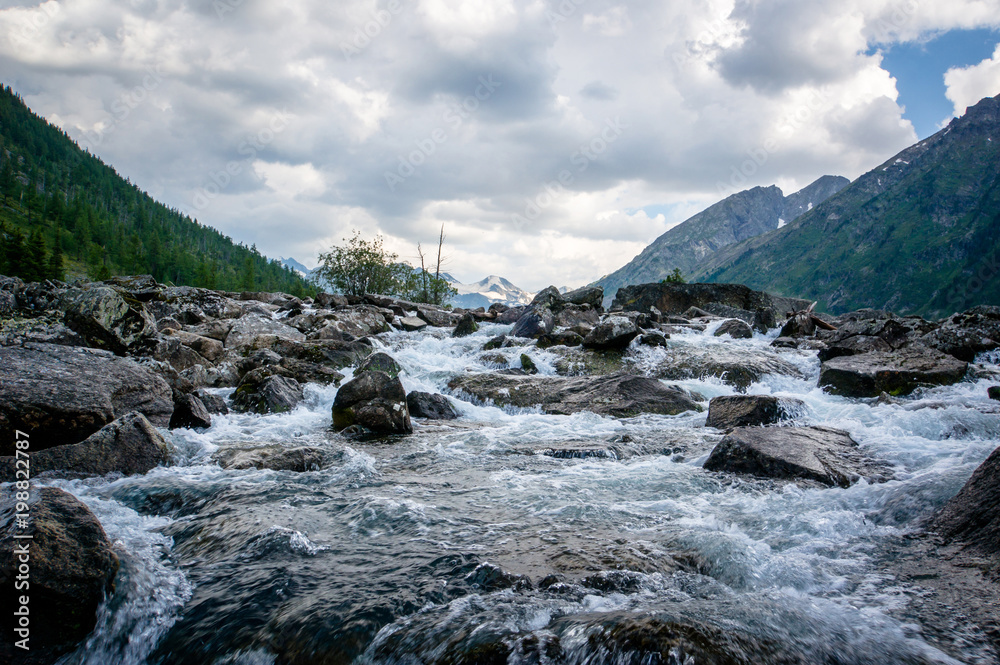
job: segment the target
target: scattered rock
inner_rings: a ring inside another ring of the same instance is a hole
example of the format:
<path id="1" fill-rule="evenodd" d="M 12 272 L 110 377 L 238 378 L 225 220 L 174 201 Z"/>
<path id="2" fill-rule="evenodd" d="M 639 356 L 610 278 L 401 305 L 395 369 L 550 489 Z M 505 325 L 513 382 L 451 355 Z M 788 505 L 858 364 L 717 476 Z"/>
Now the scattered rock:
<path id="1" fill-rule="evenodd" d="M 344 309 L 334 311 L 328 316 L 326 327 L 358 337 L 365 337 L 389 331 L 393 315 L 392 311 L 372 306 L 359 305 Z"/>
<path id="2" fill-rule="evenodd" d="M 226 337 L 225 344 L 226 349 L 239 349 L 253 346 L 256 339 L 262 336 L 270 336 L 295 341 L 305 341 L 306 337 L 303 333 L 290 326 L 273 319 L 251 314 L 241 317 L 234 323 Z"/>
<path id="3" fill-rule="evenodd" d="M 405 331 L 412 332 L 422 330 L 427 327 L 428 323 L 417 317 L 401 317 L 397 319 L 398 327 Z"/>
<path id="4" fill-rule="evenodd" d="M 520 317 L 509 334 L 514 337 L 519 337 L 535 339 L 545 334 L 552 332 L 554 325 L 553 313 L 548 308 L 532 306 L 525 311 Z"/>
<path id="5" fill-rule="evenodd" d="M 225 348 L 222 342 L 216 339 L 181 330 L 167 329 L 161 332 L 166 337 L 177 339 L 180 343 L 196 352 L 200 356 L 209 361 L 215 362 L 221 359 L 225 353 Z"/>
<path id="6" fill-rule="evenodd" d="M 858 355 L 837 357 L 822 363 L 818 385 L 829 389 L 830 393 L 851 397 L 877 397 L 882 391 L 895 396 L 908 394 L 920 386 L 949 385 L 963 380 L 969 365 L 935 349 L 914 345 L 890 352 L 871 352 Z"/>
<path id="7" fill-rule="evenodd" d="M 648 333 L 640 336 L 639 341 L 640 345 L 659 347 L 666 347 L 669 336 L 661 333 Z"/>
<path id="8" fill-rule="evenodd" d="M 406 401 L 411 417 L 424 418 L 431 420 L 450 420 L 459 418 L 459 414 L 449 400 L 444 395 L 413 391 L 406 396 Z"/>
<path id="9" fill-rule="evenodd" d="M 993 400 L 997 400 L 1000 401 L 1000 386 L 990 386 L 987 390 L 988 397 Z"/>
<path id="10" fill-rule="evenodd" d="M 575 305 L 588 305 L 598 311 L 602 304 L 604 293 L 603 287 L 597 286 L 586 286 L 575 290 L 567 292 L 561 295 L 561 299 L 567 303 Z"/>
<path id="11" fill-rule="evenodd" d="M 1000 348 L 1000 307 L 981 305 L 946 319 L 941 326 L 923 335 L 919 340 L 924 344 L 966 362 L 972 362 L 976 354 Z"/>
<path id="12" fill-rule="evenodd" d="M 962 541 L 966 546 L 992 557 L 1000 556 L 1000 448 L 997 448 L 976 470 L 956 496 L 951 499 L 932 521 L 932 528 L 936 530 L 948 541 Z"/>
<path id="13" fill-rule="evenodd" d="M 779 336 L 772 341 L 770 345 L 775 348 L 780 348 L 795 349 L 798 347 L 798 343 L 795 338 L 786 336 Z"/>
<path id="14" fill-rule="evenodd" d="M 203 390 L 197 390 L 192 394 L 196 395 L 210 414 L 219 414 L 223 415 L 228 414 L 229 410 L 223 397 Z"/>
<path id="15" fill-rule="evenodd" d="M 377 371 L 385 373 L 391 378 L 397 378 L 402 371 L 402 367 L 388 354 L 381 352 L 372 354 L 359 364 L 355 372 L 356 375 L 371 371 Z"/>
<path id="16" fill-rule="evenodd" d="M 53 663 L 61 655 L 74 649 L 95 627 L 98 607 L 113 590 L 119 560 L 99 522 L 84 504 L 63 490 L 44 487 L 31 491 L 28 504 L 31 517 L 27 531 L 16 528 L 16 508 L 14 492 L 4 492 L 0 501 L 0 600 L 7 611 L 12 612 L 21 605 L 16 599 L 27 592 L 15 590 L 16 552 L 23 540 L 15 540 L 15 534 L 31 535 L 30 548 L 30 653 L 15 647 L 14 641 L 20 638 L 13 629 L 5 629 L 0 640 L 0 659 L 4 662 Z"/>
<path id="17" fill-rule="evenodd" d="M 470 313 L 463 314 L 452 334 L 453 337 L 463 337 L 468 336 L 474 333 L 479 329 L 474 316 Z"/>
<path id="18" fill-rule="evenodd" d="M 60 297 L 59 306 L 64 312 L 64 321 L 68 327 L 83 336 L 89 346 L 108 350 L 121 355 L 156 333 L 155 321 L 142 303 L 131 298 L 127 300 L 113 288 L 105 287 L 85 289 L 70 289 Z"/>
<path id="19" fill-rule="evenodd" d="M 668 387 L 654 379 L 624 374 L 596 377 L 533 377 L 493 373 L 485 373 L 458 377 L 449 383 L 449 389 L 484 401 L 489 400 L 500 406 L 508 405 L 522 408 L 540 406 L 545 413 L 566 415 L 582 411 L 617 417 L 630 417 L 643 413 L 672 415 L 691 410 L 700 411 L 700 407 L 683 392 Z"/>
<path id="20" fill-rule="evenodd" d="M 483 350 L 493 350 L 498 349 L 504 347 L 507 340 L 507 335 L 500 335 L 492 338 L 483 345 Z"/>
<path id="21" fill-rule="evenodd" d="M 847 432 L 823 427 L 739 427 L 730 432 L 713 450 L 703 467 L 710 471 L 725 471 L 778 479 L 801 478 L 832 486 L 846 487 L 861 478 L 879 482 L 888 480 L 891 474 L 885 465 L 869 458 L 858 450 L 857 444 Z"/>
<path id="22" fill-rule="evenodd" d="M 639 327 L 631 320 L 623 316 L 609 316 L 600 323 L 584 338 L 583 347 L 601 350 L 620 350 L 626 348 L 639 333 Z"/>
<path id="23" fill-rule="evenodd" d="M 724 430 L 732 428 L 775 424 L 792 417 L 794 413 L 806 407 L 801 400 L 788 398 L 779 398 L 772 396 L 750 395 L 738 395 L 734 396 L 722 396 L 711 399 L 706 426 Z"/>
<path id="24" fill-rule="evenodd" d="M 322 469 L 326 464 L 324 450 L 313 447 L 301 447 L 289 448 L 278 445 L 250 448 L 226 447 L 212 455 L 212 460 L 225 469 L 238 470 L 253 469 L 267 469 L 277 471 L 308 472 Z"/>
<path id="25" fill-rule="evenodd" d="M 202 400 L 196 394 L 190 393 L 180 396 L 175 402 L 174 411 L 171 417 L 169 425 L 169 429 L 184 428 L 202 428 L 206 429 L 211 427 L 211 415 Z"/>
<path id="26" fill-rule="evenodd" d="M 652 375 L 658 378 L 673 380 L 698 379 L 713 376 L 743 392 L 752 384 L 758 382 L 767 374 L 775 374 L 800 378 L 804 378 L 801 372 L 795 366 L 780 358 L 777 354 L 761 350 L 742 348 L 730 348 L 730 345 L 718 345 L 710 349 L 699 348 L 693 345 L 672 345 L 667 358 L 652 370 Z"/>
<path id="27" fill-rule="evenodd" d="M 171 388 L 161 377 L 130 359 L 117 357 L 108 352 L 60 345 L 29 343 L 19 347 L 0 347 L 0 454 L 14 454 L 15 430 L 30 432 L 32 451 L 37 452 L 55 445 L 79 442 L 122 415 L 139 410 L 154 426 L 167 427 L 173 408 Z"/>
<path id="28" fill-rule="evenodd" d="M 238 412 L 250 412 L 262 414 L 287 412 L 293 409 L 303 399 L 303 390 L 296 380 L 287 378 L 277 373 L 271 367 L 261 367 L 247 373 L 241 380 L 232 398 L 233 409 Z"/>
<path id="29" fill-rule="evenodd" d="M 521 368 L 525 374 L 533 375 L 538 373 L 538 368 L 534 361 L 526 354 L 520 354 L 520 360 Z"/>
<path id="30" fill-rule="evenodd" d="M 621 287 L 611 307 L 619 306 L 627 311 L 648 312 L 650 307 L 655 307 L 665 315 L 683 315 L 688 318 L 695 318 L 709 313 L 692 315 L 685 313 L 692 307 L 708 310 L 713 303 L 751 312 L 761 309 L 770 310 L 777 317 L 784 318 L 787 312 L 806 309 L 811 301 L 787 298 L 753 290 L 741 284 L 697 284 L 654 283 Z"/>
<path id="31" fill-rule="evenodd" d="M 332 409 L 334 429 L 339 431 L 356 425 L 376 435 L 405 434 L 413 432 L 405 391 L 398 377 L 400 366 L 386 354 L 376 353 L 357 370 L 354 378 L 338 390 Z"/>
<path id="32" fill-rule="evenodd" d="M 315 299 L 315 305 L 321 308 L 330 309 L 341 307 L 346 307 L 350 304 L 345 296 L 320 292 Z"/>
<path id="33" fill-rule="evenodd" d="M 555 346 L 560 346 L 573 347 L 582 345 L 584 338 L 575 332 L 571 331 L 558 331 L 545 334 L 538 337 L 536 344 L 537 348 L 543 349 Z"/>
<path id="34" fill-rule="evenodd" d="M 432 326 L 439 327 L 449 327 L 455 325 L 454 316 L 449 311 L 428 307 L 421 307 L 417 309 L 418 317 Z"/>
<path id="35" fill-rule="evenodd" d="M 753 329 L 745 322 L 739 319 L 729 319 L 719 326 L 713 335 L 717 337 L 728 334 L 732 339 L 749 339 L 753 337 Z"/>

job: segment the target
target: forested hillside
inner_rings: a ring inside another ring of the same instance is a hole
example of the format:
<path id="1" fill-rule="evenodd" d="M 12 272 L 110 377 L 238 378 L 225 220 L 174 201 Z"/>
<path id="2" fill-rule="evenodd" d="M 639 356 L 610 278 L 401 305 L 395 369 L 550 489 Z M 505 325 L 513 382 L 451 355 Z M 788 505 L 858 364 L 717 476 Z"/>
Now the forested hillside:
<path id="1" fill-rule="evenodd" d="M 281 291 L 301 295 L 314 289 L 295 272 L 207 226 L 156 201 L 96 157 L 81 149 L 61 130 L 33 113 L 9 87 L 0 88 L 0 261 L 0 272 L 30 281 L 80 274 L 99 279 L 116 274 L 151 273 L 158 281 L 227 290 L 256 290 Z"/>

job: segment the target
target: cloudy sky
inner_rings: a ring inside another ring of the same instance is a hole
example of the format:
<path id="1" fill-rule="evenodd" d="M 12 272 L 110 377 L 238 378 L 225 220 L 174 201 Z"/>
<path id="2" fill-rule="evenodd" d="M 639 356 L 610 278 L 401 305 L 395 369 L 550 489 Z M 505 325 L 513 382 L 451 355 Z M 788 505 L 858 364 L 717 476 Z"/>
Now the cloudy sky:
<path id="1" fill-rule="evenodd" d="M 402 258 L 415 260 L 417 243 L 432 248 L 443 223 L 449 272 L 466 283 L 496 273 L 531 291 L 549 284 L 578 286 L 620 267 L 666 229 L 728 194 L 751 186 L 777 184 L 788 193 L 827 173 L 854 178 L 937 128 L 980 98 L 1000 94 L 1000 11 L 997 0 L 446 0 L 53 0 L 43 3 L 0 0 L 0 79 L 20 93 L 31 107 L 158 199 L 274 257 L 291 255 L 312 267 L 318 253 L 358 228 L 368 238 L 379 232 Z"/>

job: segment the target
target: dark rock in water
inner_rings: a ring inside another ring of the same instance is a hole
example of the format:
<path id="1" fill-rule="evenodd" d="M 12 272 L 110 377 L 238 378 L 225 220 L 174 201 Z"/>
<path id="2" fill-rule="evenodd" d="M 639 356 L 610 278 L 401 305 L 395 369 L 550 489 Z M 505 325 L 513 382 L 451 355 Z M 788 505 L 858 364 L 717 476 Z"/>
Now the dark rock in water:
<path id="1" fill-rule="evenodd" d="M 802 378 L 802 373 L 793 365 L 782 359 L 775 353 L 754 349 L 732 348 L 728 345 L 719 345 L 715 348 L 707 349 L 683 345 L 675 345 L 666 359 L 653 369 L 652 375 L 658 378 L 673 380 L 682 380 L 694 378 L 716 377 L 743 392 L 753 383 L 759 382 L 766 374 L 773 374 Z"/>
<path id="2" fill-rule="evenodd" d="M 621 287 L 618 292 L 612 306 L 618 305 L 627 311 L 648 312 L 651 306 L 655 307 L 665 315 L 684 315 L 689 308 L 695 307 L 707 310 L 710 304 L 715 303 L 751 312 L 763 309 L 771 310 L 777 318 L 783 319 L 788 311 L 805 310 L 812 302 L 804 300 L 787 298 L 753 290 L 741 284 L 698 284 L 655 283 Z"/>
<path id="3" fill-rule="evenodd" d="M 1000 348 L 1000 307 L 982 305 L 948 318 L 938 328 L 923 335 L 919 340 L 924 344 L 967 362 L 972 362 L 976 354 Z"/>
<path id="4" fill-rule="evenodd" d="M 592 328 L 598 324 L 600 320 L 600 315 L 597 310 L 588 305 L 584 306 L 569 305 L 560 309 L 554 316 L 554 325 L 557 327 L 571 328 L 582 327 Z"/>
<path id="5" fill-rule="evenodd" d="M 134 412 L 125 415 L 109 424 L 80 443 L 54 446 L 31 454 L 31 472 L 33 476 L 46 472 L 59 471 L 75 476 L 104 475 L 110 473 L 129 475 L 143 474 L 157 466 L 167 464 L 173 453 L 173 448 L 142 414 Z M 2 457 L 0 480 L 15 481 L 15 465 L 13 457 Z"/>
<path id="6" fill-rule="evenodd" d="M 526 354 L 521 354 L 520 357 L 521 368 L 525 373 L 530 375 L 537 374 L 538 370 L 537 366 L 533 360 Z"/>
<path id="7" fill-rule="evenodd" d="M 453 337 L 464 337 L 472 334 L 479 330 L 475 317 L 469 312 L 463 314 L 452 334 Z"/>
<path id="8" fill-rule="evenodd" d="M 246 374 L 241 380 L 232 397 L 233 409 L 238 412 L 250 412 L 262 414 L 287 412 L 293 409 L 303 399 L 303 390 L 296 380 L 284 377 L 268 367 L 261 367 Z"/>
<path id="9" fill-rule="evenodd" d="M 975 550 L 992 557 L 1000 556 L 1000 448 L 997 448 L 976 470 L 956 496 L 951 499 L 932 521 L 932 528 L 938 531 L 947 541 L 958 541 Z"/>
<path id="10" fill-rule="evenodd" d="M 809 314 L 804 312 L 798 312 L 785 321 L 779 333 L 779 337 L 788 337 L 792 338 L 809 337 L 813 336 L 816 332 L 816 326 L 815 322 Z"/>
<path id="11" fill-rule="evenodd" d="M 492 563 L 480 563 L 473 571 L 466 576 L 465 581 L 471 585 L 485 592 L 490 592 L 505 589 L 512 589 L 516 591 L 532 590 L 532 583 L 527 576 L 508 573 Z"/>
<path id="12" fill-rule="evenodd" d="M 529 307 L 520 317 L 509 334 L 514 337 L 535 338 L 548 333 L 552 332 L 554 325 L 553 313 L 548 308 L 536 307 Z"/>
<path id="13" fill-rule="evenodd" d="M 739 395 L 735 396 L 722 396 L 711 399 L 706 426 L 724 430 L 732 428 L 775 424 L 792 417 L 793 412 L 804 409 L 804 403 L 797 399 L 755 395 Z"/>
<path id="14" fill-rule="evenodd" d="M 601 350 L 620 350 L 628 347 L 631 342 L 639 333 L 639 327 L 630 319 L 623 316 L 609 316 L 600 323 L 584 338 L 583 347 Z"/>
<path id="15" fill-rule="evenodd" d="M 666 347 L 668 336 L 660 333 L 648 333 L 640 336 L 639 341 L 640 345 L 659 347 Z"/>
<path id="16" fill-rule="evenodd" d="M 876 397 L 883 392 L 894 396 L 908 394 L 919 386 L 949 385 L 963 380 L 969 365 L 937 350 L 919 346 L 910 346 L 891 352 L 872 352 L 859 355 L 837 357 L 822 363 L 818 385 L 828 388 L 831 393 L 852 397 Z"/>
<path id="17" fill-rule="evenodd" d="M 536 293 L 529 306 L 532 307 L 543 308 L 552 310 L 565 303 L 563 298 L 557 287 L 553 286 L 549 286 Z"/>
<path id="18" fill-rule="evenodd" d="M 537 339 L 536 346 L 542 349 L 549 348 L 553 346 L 561 346 L 572 347 L 582 345 L 584 338 L 580 335 L 571 331 L 559 331 L 542 335 Z"/>
<path id="19" fill-rule="evenodd" d="M 1000 386 L 990 386 L 987 391 L 988 397 L 991 399 L 1000 401 Z"/>
<path id="20" fill-rule="evenodd" d="M 749 339 L 753 337 L 753 329 L 745 322 L 739 319 L 729 319 L 719 326 L 713 334 L 718 337 L 727 334 L 734 339 Z"/>
<path id="21" fill-rule="evenodd" d="M 714 318 L 717 316 L 712 314 L 712 313 L 698 307 L 690 307 L 682 313 L 686 321 L 695 318 Z"/>
<path id="22" fill-rule="evenodd" d="M 397 378 L 402 371 L 402 367 L 388 354 L 382 352 L 378 352 L 369 356 L 363 362 L 359 364 L 355 372 L 356 375 L 371 371 L 377 371 L 385 373 L 391 378 Z"/>
<path id="23" fill-rule="evenodd" d="M 169 429 L 184 428 L 211 428 L 211 415 L 203 402 L 197 395 L 189 393 L 176 400 L 173 413 L 169 425 Z"/>
<path id="24" fill-rule="evenodd" d="M 850 356 L 873 352 L 891 352 L 893 347 L 879 336 L 856 335 L 834 342 L 827 342 L 827 346 L 819 351 L 819 358 L 821 362 L 844 356 Z"/>
<path id="25" fill-rule="evenodd" d="M 427 327 L 428 323 L 418 317 L 400 317 L 397 321 L 398 327 L 405 331 L 412 332 L 422 330 Z"/>
<path id="26" fill-rule="evenodd" d="M 500 406 L 510 405 L 522 408 L 540 406 L 545 413 L 567 415 L 583 411 L 616 417 L 630 417 L 643 413 L 672 415 L 691 410 L 700 411 L 700 407 L 683 392 L 668 387 L 654 379 L 624 374 L 595 377 L 534 377 L 492 373 L 459 376 L 448 384 L 452 391 L 468 394 L 479 400 L 489 400 Z"/>
<path id="27" fill-rule="evenodd" d="M 517 306 L 508 308 L 497 314 L 496 322 L 500 324 L 512 324 L 517 322 L 518 320 L 529 308 L 528 306 Z"/>
<path id="28" fill-rule="evenodd" d="M 777 348 L 787 348 L 794 349 L 798 347 L 798 343 L 795 338 L 791 337 L 779 336 L 771 342 L 770 346 Z"/>
<path id="29" fill-rule="evenodd" d="M 224 415 L 230 413 L 224 398 L 218 395 L 202 390 L 196 390 L 193 394 L 197 396 L 210 414 L 219 414 Z"/>
<path id="30" fill-rule="evenodd" d="M 502 348 L 507 340 L 507 335 L 500 335 L 491 339 L 484 344 L 483 350 L 493 350 L 497 349 Z"/>
<path id="31" fill-rule="evenodd" d="M 315 447 L 302 447 L 288 448 L 278 445 L 251 448 L 227 447 L 213 454 L 212 459 L 225 469 L 243 470 L 252 468 L 279 471 L 307 472 L 321 469 L 327 464 L 323 450 Z"/>
<path id="32" fill-rule="evenodd" d="M 129 359 L 117 357 L 107 352 L 57 345 L 29 343 L 19 347 L 0 347 L 0 454 L 14 454 L 15 429 L 30 433 L 33 453 L 54 445 L 79 442 L 113 420 L 131 411 L 140 411 L 156 426 L 167 426 L 173 409 L 172 393 L 169 385 L 153 372 Z"/>
<path id="33" fill-rule="evenodd" d="M 869 458 L 858 450 L 857 444 L 847 432 L 823 427 L 741 427 L 733 430 L 715 447 L 704 465 L 705 470 L 741 473 L 770 478 L 802 478 L 833 486 L 846 487 L 861 478 L 881 482 L 889 479 L 891 473 L 885 465 Z"/>
<path id="34" fill-rule="evenodd" d="M 448 399 L 444 395 L 414 391 L 406 395 L 406 401 L 411 417 L 425 418 L 432 420 L 450 420 L 458 418 L 459 414 Z"/>
<path id="35" fill-rule="evenodd" d="M 753 319 L 750 323 L 753 330 L 765 334 L 771 329 L 777 327 L 777 322 L 774 309 L 764 308 L 755 310 Z"/>
<path id="36" fill-rule="evenodd" d="M 14 492 L 4 492 L 0 501 L 0 601 L 8 614 L 20 608 L 19 596 L 29 595 L 30 628 L 30 652 L 14 646 L 19 638 L 8 617 L 0 642 L 0 661 L 8 663 L 54 663 L 60 655 L 74 649 L 95 628 L 99 604 L 113 591 L 119 560 L 99 522 L 84 504 L 63 490 L 45 487 L 30 491 L 27 511 L 17 511 Z M 30 590 L 15 590 L 19 546 L 30 541 Z M 29 512 L 28 529 L 17 528 L 16 516 L 17 512 Z M 31 535 L 31 541 L 14 539 L 15 534 Z"/>
<path id="37" fill-rule="evenodd" d="M 362 339 L 350 341 L 338 340 L 317 340 L 301 342 L 279 338 L 273 340 L 268 348 L 275 353 L 282 359 L 292 358 L 322 365 L 334 370 L 349 367 L 356 365 L 372 354 L 373 348 L 370 341 L 366 339 Z"/>
<path id="38" fill-rule="evenodd" d="M 324 363 L 317 363 L 291 358 L 281 358 L 279 363 L 280 371 L 282 375 L 295 380 L 301 384 L 306 383 L 317 383 L 323 385 L 338 385 L 344 378 L 343 374 L 333 369 Z"/>
<path id="39" fill-rule="evenodd" d="M 386 354 L 379 353 L 374 355 L 356 371 L 355 377 L 338 390 L 332 409 L 334 429 L 339 431 L 356 425 L 377 435 L 412 433 L 412 426 L 405 391 L 398 377 L 400 369 L 398 364 Z"/>
<path id="40" fill-rule="evenodd" d="M 155 321 L 142 303 L 131 299 L 127 300 L 113 288 L 99 287 L 88 289 L 71 289 L 62 295 L 59 306 L 64 312 L 64 320 L 67 326 L 84 337 L 88 345 L 122 355 L 156 333 Z"/>

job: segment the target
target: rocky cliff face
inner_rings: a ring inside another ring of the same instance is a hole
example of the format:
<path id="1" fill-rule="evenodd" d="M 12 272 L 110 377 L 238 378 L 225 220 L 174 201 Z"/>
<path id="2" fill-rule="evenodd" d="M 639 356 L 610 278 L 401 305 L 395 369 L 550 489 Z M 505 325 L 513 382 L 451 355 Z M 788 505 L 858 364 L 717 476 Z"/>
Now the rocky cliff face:
<path id="1" fill-rule="evenodd" d="M 786 226 L 721 250 L 709 257 L 692 276 L 696 279 L 715 282 L 739 282 L 757 288 L 815 298 L 821 309 L 837 312 L 866 307 L 937 317 L 983 304 L 995 303 L 1000 297 L 1000 217 L 1000 96 L 984 99 L 937 134 L 906 149 Z"/>
<path id="2" fill-rule="evenodd" d="M 778 187 L 757 187 L 732 195 L 663 234 L 624 267 L 601 279 L 596 283 L 604 287 L 607 305 L 622 286 L 656 282 L 666 277 L 676 268 L 686 275 L 691 274 L 711 255 L 723 248 L 776 229 L 814 207 L 847 185 L 850 181 L 840 176 L 824 176 L 802 190 L 786 197 Z"/>

